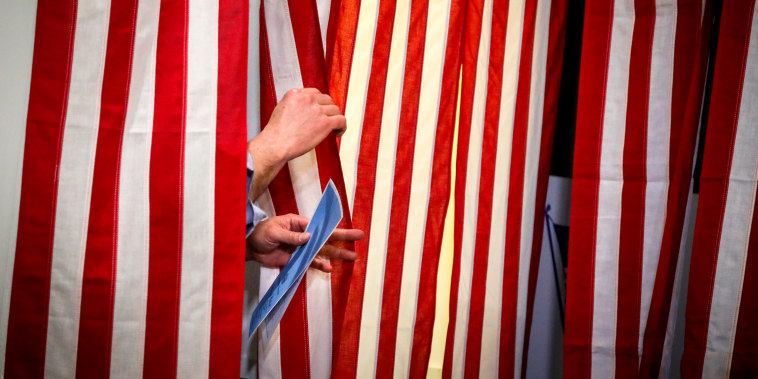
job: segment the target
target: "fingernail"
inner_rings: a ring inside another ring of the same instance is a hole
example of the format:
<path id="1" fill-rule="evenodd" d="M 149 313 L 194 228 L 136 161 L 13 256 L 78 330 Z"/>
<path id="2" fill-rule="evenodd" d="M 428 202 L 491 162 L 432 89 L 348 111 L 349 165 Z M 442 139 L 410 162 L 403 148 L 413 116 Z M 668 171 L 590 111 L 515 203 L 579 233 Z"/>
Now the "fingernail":
<path id="1" fill-rule="evenodd" d="M 302 233 L 300 239 L 304 242 L 308 240 L 310 236 L 310 233 L 304 232 L 306 233 Z"/>

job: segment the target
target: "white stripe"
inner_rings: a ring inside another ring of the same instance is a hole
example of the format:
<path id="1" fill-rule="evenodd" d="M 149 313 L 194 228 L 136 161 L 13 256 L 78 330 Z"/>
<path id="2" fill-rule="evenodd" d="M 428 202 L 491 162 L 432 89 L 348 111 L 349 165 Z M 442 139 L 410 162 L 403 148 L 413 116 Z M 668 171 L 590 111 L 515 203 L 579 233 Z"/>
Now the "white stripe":
<path id="1" fill-rule="evenodd" d="M 417 303 L 423 251 L 431 182 L 437 125 L 448 25 L 450 4 L 450 0 L 433 0 L 429 2 L 425 38 L 423 64 L 421 77 L 410 195 L 409 199 L 402 274 L 400 287 L 394 369 L 394 377 L 408 377 L 409 375 Z"/>
<path id="2" fill-rule="evenodd" d="M 200 2 L 189 2 L 187 36 L 187 80 L 184 166 L 183 221 L 180 295 L 177 358 L 177 377 L 183 378 L 198 377 L 207 377 L 209 369 L 214 239 L 215 171 L 218 59 L 218 26 L 219 4 L 213 1 Z"/>
<path id="3" fill-rule="evenodd" d="M 331 4 L 331 0 L 316 0 L 316 2 L 320 32 L 321 39 L 323 51 L 326 58 L 326 42 L 328 25 L 329 21 Z"/>
<path id="4" fill-rule="evenodd" d="M 476 70 L 475 87 L 473 96 L 472 113 L 465 182 L 465 192 L 462 236 L 460 256 L 460 270 L 458 286 L 458 294 L 454 330 L 451 378 L 462 378 L 464 373 L 471 293 L 473 269 L 473 262 L 476 237 L 479 187 L 480 181 L 484 117 L 488 78 L 490 41 L 493 5 L 491 0 L 485 0 L 483 7 L 482 27 L 480 36 Z"/>
<path id="5" fill-rule="evenodd" d="M 367 97 L 367 93 L 372 60 L 372 54 L 374 46 L 374 38 L 378 15 L 379 2 L 361 1 L 354 46 L 362 47 L 354 49 L 351 65 L 348 88 L 345 104 L 345 113 L 347 128 L 341 139 L 340 148 L 340 155 L 349 207 L 351 214 L 354 207 L 354 199 L 357 176 L 357 169 L 364 113 Z"/>
<path id="6" fill-rule="evenodd" d="M 703 378 L 724 377 L 729 376 L 742 291 L 743 282 L 756 194 L 756 183 L 758 177 L 758 109 L 754 103 L 758 95 L 758 27 L 752 27 L 746 61 L 736 134 L 732 154 L 732 160 L 717 259 L 708 329 L 707 343 L 703 371 Z M 753 25 L 758 19 L 758 7 L 753 7 Z"/>
<path id="7" fill-rule="evenodd" d="M 258 340 L 258 373 L 260 378 L 281 379 L 282 375 L 281 367 L 282 363 L 280 336 L 280 325 L 276 330 L 267 343 L 261 339 Z M 266 292 L 270 287 L 279 273 L 278 269 L 261 267 L 259 299 L 263 298 Z M 244 321 L 249 322 L 249 319 Z M 259 337 L 262 334 L 258 333 Z"/>
<path id="8" fill-rule="evenodd" d="M 603 378 L 612 378 L 615 374 L 615 344 L 617 317 L 618 262 L 621 210 L 621 198 L 623 183 L 623 157 L 629 74 L 629 67 L 634 20 L 634 3 L 630 0 L 614 2 L 614 15 L 607 76 L 605 106 L 603 123 L 599 180 L 595 254 L 593 307 L 592 340 L 593 353 L 592 360 L 592 377 Z"/>
<path id="9" fill-rule="evenodd" d="M 532 52 L 533 56 L 531 73 L 529 113 L 526 145 L 521 224 L 517 307 L 516 320 L 516 338 L 514 370 L 514 378 L 521 377 L 522 363 L 527 306 L 527 301 L 530 267 L 532 263 L 539 265 L 531 260 L 535 218 L 536 195 L 542 138 L 542 131 L 546 81 L 548 43 L 550 28 L 550 1 L 541 0 L 537 3 L 535 26 L 535 33 Z"/>
<path id="10" fill-rule="evenodd" d="M 332 330 L 331 285 L 330 274 L 313 269 L 309 269 L 306 274 L 307 312 L 308 324 L 309 352 L 310 364 L 309 362 L 310 373 L 313 378 L 329 378 L 331 370 Z"/>
<path id="11" fill-rule="evenodd" d="M 159 11 L 160 5 L 158 0 L 141 0 L 138 5 L 131 73 L 131 78 L 121 155 L 121 165 L 119 179 L 117 254 L 114 299 L 110 374 L 112 378 L 141 378 L 144 355 L 149 257 L 149 186 L 151 146 L 154 108 L 155 72 Z"/>
<path id="12" fill-rule="evenodd" d="M 0 131 L 0 368 L 4 367 L 11 289 L 16 246 L 26 123 L 30 88 L 35 26 L 36 2 L 19 0 L 4 2 L 4 11 L 0 13 L 0 34 L 5 38 L 0 38 L 0 51 L 4 52 L 0 57 L 0 65 L 5 73 L 0 78 L 0 88 L 4 88 L 0 95 Z"/>
<path id="13" fill-rule="evenodd" d="M 638 355 L 641 360 L 645 330 L 658 264 L 667 208 L 667 196 L 669 184 L 671 113 L 674 61 L 674 47 L 677 18 L 677 8 L 676 1 L 668 0 L 656 0 L 656 7 L 650 66 L 649 92 L 646 145 L 646 182 L 641 280 Z"/>
<path id="14" fill-rule="evenodd" d="M 370 229 L 372 234 L 369 240 L 361 324 L 359 336 L 360 346 L 358 351 L 357 376 L 363 378 L 373 378 L 375 375 L 382 304 L 382 298 L 390 217 L 393 189 L 395 162 L 403 86 L 410 13 L 410 0 L 397 1 L 388 62 L 385 92 L 376 165 L 376 177 L 373 202 L 373 212 Z"/>
<path id="15" fill-rule="evenodd" d="M 59 173 L 51 274 L 45 369 L 45 377 L 73 377 L 75 373 L 78 338 L 83 269 L 87 237 L 92 181 L 100 114 L 102 83 L 108 31 L 110 1 L 94 1 L 78 2 L 76 26 L 69 93 Z"/>
<path id="16" fill-rule="evenodd" d="M 677 264 L 669 309 L 669 314 L 660 365 L 658 378 L 665 379 L 671 376 L 673 372 L 677 372 L 681 362 L 681 350 L 683 346 L 684 326 L 684 311 L 686 306 L 687 290 L 695 221 L 698 199 L 698 195 L 692 192 L 692 183 L 690 187 L 686 208 Z M 679 350 L 678 354 L 674 352 L 674 345 Z M 675 368 L 672 373 L 671 368 Z"/>
<path id="17" fill-rule="evenodd" d="M 490 223 L 489 243 L 483 312 L 479 376 L 483 378 L 491 377 L 499 372 L 503 282 L 505 243 L 505 234 L 507 218 L 507 207 L 510 179 L 510 171 L 516 100 L 525 8 L 523 1 L 511 1 L 509 5 L 504 44 L 504 58 L 497 143 L 492 199 L 492 215 Z"/>

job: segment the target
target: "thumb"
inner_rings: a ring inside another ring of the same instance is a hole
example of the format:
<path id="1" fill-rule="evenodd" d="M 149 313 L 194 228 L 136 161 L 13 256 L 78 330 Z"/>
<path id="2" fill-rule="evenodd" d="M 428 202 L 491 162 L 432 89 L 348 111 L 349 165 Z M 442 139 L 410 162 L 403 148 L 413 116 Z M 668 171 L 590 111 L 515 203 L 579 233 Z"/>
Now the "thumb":
<path id="1" fill-rule="evenodd" d="M 282 244 L 299 246 L 305 243 L 310 237 L 310 233 L 302 232 L 297 232 L 282 228 L 279 228 L 272 230 L 272 238 L 277 242 Z"/>

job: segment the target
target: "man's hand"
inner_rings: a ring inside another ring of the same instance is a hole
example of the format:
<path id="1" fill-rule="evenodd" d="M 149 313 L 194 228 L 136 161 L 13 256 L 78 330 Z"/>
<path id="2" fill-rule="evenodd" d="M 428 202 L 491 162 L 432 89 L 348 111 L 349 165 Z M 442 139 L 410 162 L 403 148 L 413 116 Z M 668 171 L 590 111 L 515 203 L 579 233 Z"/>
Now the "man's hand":
<path id="1" fill-rule="evenodd" d="M 313 88 L 289 90 L 276 106 L 267 125 L 260 134 L 248 142 L 248 150 L 253 158 L 255 173 L 250 198 L 254 200 L 266 189 L 273 178 L 286 162 L 311 150 L 332 132 L 338 137 L 344 133 L 346 126 L 345 118 L 329 96 Z"/>
<path id="2" fill-rule="evenodd" d="M 247 260 L 254 260 L 267 267 L 280 267 L 285 265 L 296 247 L 305 243 L 310 237 L 309 233 L 304 232 L 309 220 L 298 215 L 289 214 L 282 216 L 278 216 L 265 220 L 257 225 L 247 240 Z M 357 253 L 334 245 L 343 242 L 352 242 L 364 238 L 364 234 L 361 230 L 353 229 L 338 229 L 334 231 L 327 244 L 320 250 L 319 255 L 330 258 L 354 261 L 357 257 Z M 316 257 L 310 267 L 326 272 L 330 272 L 332 267 L 328 260 Z"/>

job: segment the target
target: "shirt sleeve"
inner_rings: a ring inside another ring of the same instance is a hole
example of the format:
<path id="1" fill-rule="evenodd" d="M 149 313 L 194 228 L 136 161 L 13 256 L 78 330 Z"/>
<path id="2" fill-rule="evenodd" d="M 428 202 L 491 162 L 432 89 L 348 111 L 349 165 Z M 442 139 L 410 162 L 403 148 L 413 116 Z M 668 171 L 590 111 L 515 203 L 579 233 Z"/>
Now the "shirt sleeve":
<path id="1" fill-rule="evenodd" d="M 266 213 L 251 201 L 249 196 L 253 180 L 254 171 L 252 157 L 248 152 L 247 157 L 247 190 L 246 219 L 246 237 L 251 234 L 255 226 L 266 218 Z"/>

